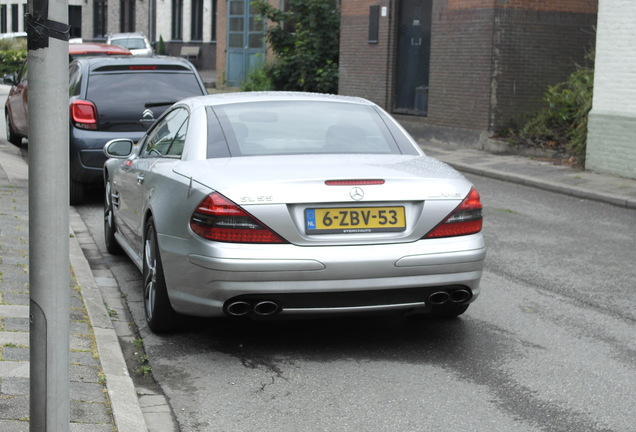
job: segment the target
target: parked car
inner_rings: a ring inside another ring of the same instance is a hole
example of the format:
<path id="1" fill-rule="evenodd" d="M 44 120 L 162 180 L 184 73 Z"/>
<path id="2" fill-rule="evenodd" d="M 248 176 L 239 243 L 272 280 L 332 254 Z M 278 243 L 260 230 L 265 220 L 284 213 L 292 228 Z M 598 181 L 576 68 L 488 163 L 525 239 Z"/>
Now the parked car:
<path id="1" fill-rule="evenodd" d="M 103 166 L 106 159 L 103 149 L 105 143 L 113 138 L 124 137 L 139 140 L 145 132 L 166 109 L 183 98 L 206 95 L 206 89 L 198 73 L 192 64 L 185 59 L 168 57 L 152 58 L 129 56 L 121 57 L 97 57 L 76 59 L 69 65 L 70 75 L 70 195 L 71 205 L 84 201 L 85 190 L 92 185 L 101 185 Z"/>
<path id="2" fill-rule="evenodd" d="M 109 44 L 118 45 L 128 49 L 135 55 L 140 56 L 149 56 L 153 55 L 153 49 L 147 37 L 142 33 L 117 33 L 108 35 L 106 43 Z"/>
<path id="3" fill-rule="evenodd" d="M 26 41 L 27 36 L 27 32 L 12 32 L 8 33 L 0 33 L 0 40 L 7 39 L 25 39 Z"/>
<path id="4" fill-rule="evenodd" d="M 17 73 L 4 75 L 3 83 L 12 85 L 5 103 L 5 116 L 7 140 L 15 145 L 21 145 L 23 138 L 28 138 L 29 127 L 28 122 L 28 67 L 26 60 Z M 122 47 L 98 43 L 74 43 L 69 45 L 69 61 L 79 57 L 94 56 L 117 55 L 131 55 L 130 51 Z"/>
<path id="5" fill-rule="evenodd" d="M 76 43 L 69 43 L 69 62 L 80 57 L 88 57 L 108 55 L 110 56 L 119 55 L 132 55 L 132 52 L 124 47 L 102 43 L 74 42 Z"/>
<path id="6" fill-rule="evenodd" d="M 369 101 L 358 98 L 315 94 L 266 92 L 223 94 L 185 99 L 171 107 L 135 145 L 137 138 L 113 140 L 106 144 L 104 226 L 106 249 L 111 253 L 125 251 L 142 273 L 144 306 L 148 327 L 157 332 L 171 330 L 176 314 L 259 318 L 330 314 L 384 312 L 418 313 L 438 317 L 452 317 L 462 314 L 477 297 L 486 251 L 482 232 L 482 206 L 478 192 L 468 180 L 446 164 L 425 155 L 417 144 L 389 114 Z"/>

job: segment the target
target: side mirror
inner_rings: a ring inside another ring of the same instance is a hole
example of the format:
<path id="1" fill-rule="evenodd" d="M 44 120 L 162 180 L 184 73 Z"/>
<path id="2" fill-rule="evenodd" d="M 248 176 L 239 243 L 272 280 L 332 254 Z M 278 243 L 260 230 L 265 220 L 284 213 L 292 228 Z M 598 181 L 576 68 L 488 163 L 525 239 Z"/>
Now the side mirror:
<path id="1" fill-rule="evenodd" d="M 3 84 L 14 85 L 16 84 L 15 80 L 15 76 L 12 74 L 5 74 L 3 78 Z"/>
<path id="2" fill-rule="evenodd" d="M 103 149 L 104 154 L 109 158 L 116 158 L 123 159 L 129 157 L 132 153 L 134 144 L 132 140 L 128 139 L 115 139 L 107 142 Z"/>

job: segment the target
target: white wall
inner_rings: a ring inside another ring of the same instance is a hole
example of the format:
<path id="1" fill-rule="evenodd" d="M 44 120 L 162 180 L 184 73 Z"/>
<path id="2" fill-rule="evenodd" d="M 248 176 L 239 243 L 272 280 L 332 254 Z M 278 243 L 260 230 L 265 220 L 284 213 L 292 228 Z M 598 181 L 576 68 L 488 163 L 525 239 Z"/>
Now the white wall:
<path id="1" fill-rule="evenodd" d="M 593 105 L 589 117 L 586 168 L 595 171 L 609 173 L 630 178 L 636 178 L 636 0 L 599 0 Z"/>
<path id="2" fill-rule="evenodd" d="M 18 20 L 18 27 L 17 31 L 21 32 L 26 31 L 24 25 L 24 21 L 23 17 L 26 10 L 27 0 L 0 0 L 0 5 L 7 5 L 7 32 L 13 32 L 13 25 L 12 16 L 11 5 L 17 4 L 20 5 L 18 12 L 19 15 Z"/>

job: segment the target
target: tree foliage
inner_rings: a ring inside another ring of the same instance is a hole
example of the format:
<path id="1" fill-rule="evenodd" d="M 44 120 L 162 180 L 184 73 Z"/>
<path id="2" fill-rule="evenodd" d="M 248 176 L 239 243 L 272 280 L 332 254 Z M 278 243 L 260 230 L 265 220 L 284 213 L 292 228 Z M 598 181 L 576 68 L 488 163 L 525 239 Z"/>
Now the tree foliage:
<path id="1" fill-rule="evenodd" d="M 274 24 L 267 29 L 267 40 L 276 56 L 275 60 L 264 66 L 264 71 L 275 90 L 299 91 L 337 93 L 338 81 L 339 34 L 340 16 L 336 0 L 290 0 L 288 10 L 283 11 L 273 7 L 265 0 L 252 1 L 252 6 L 269 21 Z"/>
<path id="2" fill-rule="evenodd" d="M 9 38 L 7 39 L 0 40 L 0 74 L 2 75 L 10 73 L 15 73 L 19 70 L 27 56 L 26 40 Z"/>

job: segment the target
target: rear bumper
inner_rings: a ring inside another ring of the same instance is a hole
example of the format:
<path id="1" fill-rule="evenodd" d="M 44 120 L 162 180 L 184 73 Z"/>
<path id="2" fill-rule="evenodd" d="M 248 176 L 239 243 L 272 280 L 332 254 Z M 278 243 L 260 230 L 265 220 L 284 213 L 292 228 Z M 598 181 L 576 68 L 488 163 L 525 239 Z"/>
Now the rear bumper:
<path id="1" fill-rule="evenodd" d="M 470 293 L 461 302 L 473 302 L 479 294 L 479 284 L 486 254 L 482 234 L 459 238 L 426 240 L 404 244 L 322 247 L 301 247 L 290 245 L 217 245 L 210 248 L 207 253 L 188 253 L 194 250 L 190 241 L 160 236 L 161 254 L 171 302 L 176 311 L 187 315 L 216 316 L 227 314 L 228 305 L 236 301 L 244 301 L 252 305 L 265 301 L 275 301 L 280 307 L 279 314 L 334 313 L 376 310 L 399 310 L 428 307 L 430 295 L 441 290 L 452 292 L 461 289 Z"/>
<path id="2" fill-rule="evenodd" d="M 72 180 L 82 183 L 97 184 L 103 182 L 103 168 L 104 164 L 107 159 L 103 152 L 103 148 L 106 143 L 112 139 L 121 138 L 129 138 L 136 142 L 143 136 L 144 132 L 113 132 L 91 131 L 83 130 L 70 126 L 70 174 Z"/>

